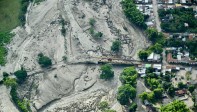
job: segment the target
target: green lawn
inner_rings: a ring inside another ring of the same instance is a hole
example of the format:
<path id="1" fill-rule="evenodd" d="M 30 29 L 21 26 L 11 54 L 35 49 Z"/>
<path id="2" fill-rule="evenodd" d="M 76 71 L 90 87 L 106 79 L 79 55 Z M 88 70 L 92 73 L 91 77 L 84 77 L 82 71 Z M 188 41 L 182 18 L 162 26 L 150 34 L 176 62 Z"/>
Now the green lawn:
<path id="1" fill-rule="evenodd" d="M 10 31 L 20 24 L 20 20 L 18 19 L 21 7 L 21 0 L 0 0 L 0 32 L 8 32 Z"/>
<path id="2" fill-rule="evenodd" d="M 6 59 L 5 59 L 7 52 L 5 47 L 3 46 L 10 42 L 10 40 L 12 36 L 13 35 L 9 34 L 10 31 L 19 25 L 20 25 L 19 15 L 21 11 L 21 0 L 0 0 L 0 65 L 4 65 L 6 63 Z"/>

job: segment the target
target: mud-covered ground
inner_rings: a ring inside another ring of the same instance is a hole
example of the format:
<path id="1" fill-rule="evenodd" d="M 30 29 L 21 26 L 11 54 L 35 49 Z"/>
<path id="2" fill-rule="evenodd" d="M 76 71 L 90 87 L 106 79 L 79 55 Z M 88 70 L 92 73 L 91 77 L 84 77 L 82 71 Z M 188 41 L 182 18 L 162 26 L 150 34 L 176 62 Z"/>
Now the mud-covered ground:
<path id="1" fill-rule="evenodd" d="M 121 40 L 122 46 L 122 56 L 132 57 L 134 59 L 138 60 L 137 56 L 138 50 L 145 48 L 148 44 L 141 30 L 134 27 L 129 23 L 122 12 L 122 9 L 120 3 L 121 0 L 107 0 L 105 3 L 104 0 L 46 0 L 38 5 L 32 4 L 28 7 L 27 20 L 25 28 L 19 27 L 13 30 L 15 34 L 11 43 L 7 46 L 8 50 L 7 62 L 6 66 L 1 68 L 1 72 L 5 71 L 9 73 L 12 73 L 17 70 L 22 66 L 28 71 L 28 79 L 25 84 L 20 86 L 18 92 L 20 96 L 24 96 L 30 100 L 31 107 L 33 111 L 48 111 L 53 112 L 57 111 L 80 112 L 84 111 L 88 112 L 92 111 L 93 112 L 98 111 L 97 104 L 102 100 L 107 100 L 112 108 L 118 112 L 120 112 L 124 110 L 119 104 L 116 99 L 116 94 L 118 86 L 120 86 L 119 75 L 123 68 L 121 67 L 114 67 L 115 75 L 114 79 L 110 81 L 106 81 L 99 79 L 99 65 L 92 65 L 84 64 L 81 62 L 91 61 L 95 61 L 102 56 L 110 56 L 114 54 L 110 50 L 112 43 L 116 39 Z M 1 86 L 0 105 L 0 110 L 4 112 L 16 112 L 18 111 L 9 99 L 9 89 L 5 87 Z M 52 59 L 53 63 L 52 67 L 49 69 L 42 69 L 37 62 L 37 55 L 41 52 Z M 96 23 L 94 28 L 96 32 L 102 32 L 104 37 L 100 40 L 95 40 L 89 33 L 89 27 L 90 29 L 89 20 L 91 18 L 95 18 Z M 61 30 L 62 26 L 61 21 L 62 17 L 65 22 L 66 35 L 62 37 Z M 63 56 L 68 56 L 68 62 L 66 63 L 61 60 Z"/>

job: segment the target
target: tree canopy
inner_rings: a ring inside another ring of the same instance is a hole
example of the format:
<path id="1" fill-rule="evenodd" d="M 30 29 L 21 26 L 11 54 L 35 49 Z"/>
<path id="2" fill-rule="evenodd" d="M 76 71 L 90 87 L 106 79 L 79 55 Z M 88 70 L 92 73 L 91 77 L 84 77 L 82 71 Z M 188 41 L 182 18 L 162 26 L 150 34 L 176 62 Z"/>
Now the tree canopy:
<path id="1" fill-rule="evenodd" d="M 145 31 L 149 39 L 153 44 L 158 43 L 162 45 L 165 43 L 164 37 L 163 33 L 157 31 L 157 29 L 153 28 L 149 28 Z"/>
<path id="2" fill-rule="evenodd" d="M 106 79 L 106 80 L 110 79 L 114 77 L 114 71 L 112 71 L 112 66 L 110 64 L 106 64 L 102 66 L 101 67 L 100 71 L 101 70 L 100 78 L 102 79 Z"/>
<path id="3" fill-rule="evenodd" d="M 158 43 L 156 43 L 156 44 L 150 47 L 149 49 L 155 53 L 160 54 L 163 52 L 162 45 Z"/>
<path id="4" fill-rule="evenodd" d="M 149 55 L 151 53 L 145 50 L 141 50 L 138 54 L 139 58 L 144 61 L 147 60 L 147 59 Z"/>
<path id="5" fill-rule="evenodd" d="M 128 67 L 126 68 L 125 68 L 121 74 L 120 79 L 123 84 L 132 84 L 130 85 L 135 86 L 137 82 L 136 83 L 137 76 L 137 72 L 134 67 Z"/>
<path id="6" fill-rule="evenodd" d="M 184 102 L 177 100 L 173 101 L 173 102 L 161 107 L 160 111 L 163 112 L 190 112 L 190 111 L 184 103 Z"/>
<path id="7" fill-rule="evenodd" d="M 41 53 L 39 54 L 38 55 L 38 62 L 41 66 L 42 67 L 48 67 L 52 65 L 52 62 L 50 58 L 49 57 L 45 56 Z"/>
<path id="8" fill-rule="evenodd" d="M 126 84 L 118 88 L 118 92 L 117 99 L 120 103 L 120 104 L 125 105 L 128 103 L 129 103 L 129 99 L 131 99 L 135 98 L 136 94 L 136 89 L 130 85 L 128 84 Z"/>
<path id="9" fill-rule="evenodd" d="M 119 52 L 121 48 L 121 42 L 118 40 L 117 40 L 113 42 L 111 48 L 112 51 L 115 52 Z"/>
<path id="10" fill-rule="evenodd" d="M 151 92 L 144 92 L 139 95 L 140 98 L 144 101 L 144 100 L 148 100 L 149 102 L 153 102 L 153 103 L 157 101 L 162 99 L 163 91 L 163 89 L 162 88 L 158 88 L 156 89 L 155 89 Z"/>
<path id="11" fill-rule="evenodd" d="M 125 14 L 129 21 L 135 24 L 135 25 L 145 29 L 147 28 L 147 25 L 145 23 L 144 15 L 138 10 L 133 0 L 122 0 L 122 2 L 121 2 L 123 10 Z"/>
<path id="12" fill-rule="evenodd" d="M 26 79 L 27 77 L 27 73 L 25 69 L 24 68 L 20 68 L 22 69 L 15 72 L 14 73 L 14 74 L 18 80 L 17 80 L 19 84 L 23 83 Z"/>
<path id="13" fill-rule="evenodd" d="M 109 109 L 109 105 L 108 102 L 104 101 L 103 101 L 99 103 L 98 108 L 103 111 Z"/>
<path id="14" fill-rule="evenodd" d="M 160 9 L 158 10 L 161 21 L 162 19 L 161 26 L 161 27 L 164 31 L 169 32 L 191 32 L 196 33 L 197 31 L 197 21 L 195 17 L 195 10 L 194 12 L 193 8 L 186 8 L 182 7 L 180 8 L 176 8 L 170 9 L 164 10 L 166 9 Z M 188 25 L 185 25 L 186 24 Z"/>

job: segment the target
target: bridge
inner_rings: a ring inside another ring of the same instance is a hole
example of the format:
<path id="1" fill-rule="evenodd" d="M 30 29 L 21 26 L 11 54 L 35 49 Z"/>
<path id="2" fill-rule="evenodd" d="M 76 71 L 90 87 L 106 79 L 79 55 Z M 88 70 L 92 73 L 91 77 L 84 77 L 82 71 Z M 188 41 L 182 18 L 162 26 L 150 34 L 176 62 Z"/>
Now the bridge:
<path id="1" fill-rule="evenodd" d="M 142 63 L 141 61 L 132 59 L 124 58 L 126 59 L 121 58 L 117 58 L 107 57 L 94 57 L 92 58 L 97 58 L 98 60 L 98 64 L 101 64 L 110 63 L 114 65 L 138 65 Z"/>

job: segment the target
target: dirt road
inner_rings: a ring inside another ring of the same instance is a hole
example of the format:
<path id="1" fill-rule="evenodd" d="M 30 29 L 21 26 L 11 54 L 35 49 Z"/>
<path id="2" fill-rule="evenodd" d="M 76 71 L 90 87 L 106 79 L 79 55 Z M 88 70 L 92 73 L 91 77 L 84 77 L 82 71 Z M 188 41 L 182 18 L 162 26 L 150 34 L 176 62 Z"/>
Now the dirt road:
<path id="1" fill-rule="evenodd" d="M 157 0 L 152 0 L 153 2 L 153 11 L 155 19 L 156 27 L 159 32 L 161 32 L 161 30 L 160 23 L 161 25 L 158 13 L 158 7 Z"/>

